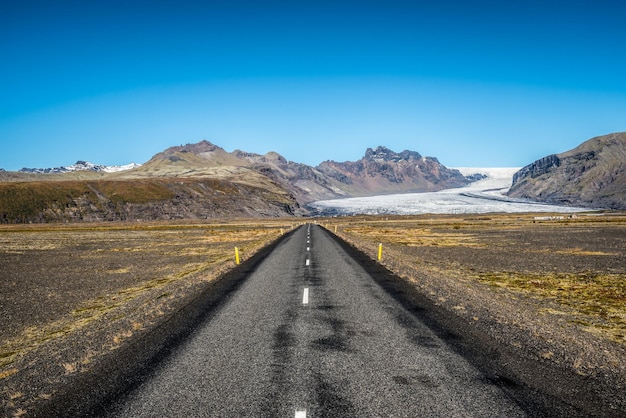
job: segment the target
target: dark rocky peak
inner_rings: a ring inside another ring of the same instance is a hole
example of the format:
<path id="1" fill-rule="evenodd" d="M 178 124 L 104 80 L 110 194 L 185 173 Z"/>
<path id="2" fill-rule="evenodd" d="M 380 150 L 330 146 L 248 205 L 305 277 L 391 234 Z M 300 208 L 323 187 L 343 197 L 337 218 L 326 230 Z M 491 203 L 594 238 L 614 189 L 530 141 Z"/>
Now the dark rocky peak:
<path id="1" fill-rule="evenodd" d="M 514 174 L 512 183 L 514 185 L 523 179 L 529 176 L 532 178 L 535 178 L 543 175 L 549 172 L 554 167 L 558 167 L 561 165 L 561 161 L 558 156 L 553 154 L 542 158 L 524 167 Z"/>
<path id="2" fill-rule="evenodd" d="M 260 154 L 249 152 L 244 151 L 237 149 L 232 152 L 232 155 L 238 158 L 253 159 L 260 158 L 261 156 Z"/>
<path id="3" fill-rule="evenodd" d="M 398 162 L 402 160 L 408 161 L 421 159 L 422 157 L 419 153 L 412 151 L 405 150 L 400 153 L 397 153 L 383 146 L 379 146 L 375 148 L 367 148 L 365 155 L 363 159 L 366 160 L 381 162 Z"/>

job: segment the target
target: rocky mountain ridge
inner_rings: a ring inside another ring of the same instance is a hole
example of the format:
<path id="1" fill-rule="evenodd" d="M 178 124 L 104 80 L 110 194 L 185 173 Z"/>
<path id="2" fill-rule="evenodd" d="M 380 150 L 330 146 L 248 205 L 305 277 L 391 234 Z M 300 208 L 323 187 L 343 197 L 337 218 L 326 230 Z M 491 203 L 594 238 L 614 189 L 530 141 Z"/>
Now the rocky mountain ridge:
<path id="1" fill-rule="evenodd" d="M 563 153 L 546 156 L 524 167 L 514 175 L 512 186 L 508 193 L 510 197 L 530 199 L 536 201 L 563 205 L 610 209 L 626 209 L 626 132 L 622 132 L 591 138 L 572 150 Z"/>
<path id="2" fill-rule="evenodd" d="M 455 169 L 450 169 L 444 166 L 435 158 L 422 156 L 416 152 L 407 150 L 397 153 L 383 146 L 368 148 L 362 158 L 355 162 L 342 162 L 326 161 L 320 164 L 317 168 L 321 173 L 336 181 L 336 185 L 353 197 L 375 194 L 386 194 L 416 192 L 427 192 L 464 186 L 472 182 Z M 377 193 L 370 193 L 373 189 Z"/>
<path id="3" fill-rule="evenodd" d="M 237 150 L 230 152 L 208 141 L 202 141 L 198 143 L 172 147 L 156 155 L 141 167 L 123 174 L 124 176 L 211 177 L 252 184 L 274 185 L 283 188 L 296 197 L 297 201 L 303 205 L 317 200 L 392 193 L 433 191 L 462 186 L 472 182 L 456 170 L 445 168 L 436 158 L 424 157 L 413 151 L 394 152 L 384 147 L 366 150 L 364 157 L 355 162 L 342 162 L 326 161 L 315 167 L 289 161 L 276 152 L 270 152 L 264 155 Z"/>
<path id="4" fill-rule="evenodd" d="M 237 150 L 229 152 L 207 140 L 196 143 L 171 147 L 155 155 L 146 163 L 131 169 L 110 173 L 94 170 L 42 174 L 37 172 L 0 172 L 0 221 L 37 222 L 45 220 L 116 219 L 166 219 L 182 217 L 210 217 L 217 213 L 222 215 L 255 216 L 307 215 L 305 205 L 313 201 L 331 198 L 409 192 L 433 191 L 465 185 L 471 181 L 456 170 L 445 168 L 436 158 L 424 157 L 413 151 L 394 152 L 383 146 L 366 150 L 364 157 L 355 162 L 340 162 L 327 161 L 315 167 L 289 161 L 273 151 L 263 155 Z M 28 213 L 9 214 L 7 206 L 19 211 L 15 205 L 7 205 L 5 199 L 18 194 L 29 201 L 22 202 Z M 58 182 L 57 191 L 62 190 L 72 181 L 82 183 L 61 196 L 50 189 L 50 182 Z M 233 186 L 226 191 L 212 191 L 207 180 Z M 29 187 L 36 192 L 30 193 L 16 191 L 16 187 Z M 211 203 L 211 198 L 221 203 L 219 208 Z M 95 217 L 89 214 L 90 210 L 101 214 Z M 124 189 L 124 194 L 116 191 L 115 186 Z M 171 208 L 166 211 L 159 210 L 159 206 Z M 138 201 L 134 195 L 147 197 Z M 223 193 L 233 195 L 226 200 Z M 194 206 L 192 211 L 182 210 Z M 240 207 L 249 208 L 241 212 Z"/>
<path id="5" fill-rule="evenodd" d="M 139 167 L 141 164 L 131 163 L 126 165 L 116 166 L 111 166 L 101 165 L 79 160 L 75 164 L 68 166 L 63 166 L 51 168 L 23 168 L 17 171 L 23 173 L 46 174 L 58 174 L 79 171 L 89 171 L 110 173 L 128 170 Z"/>

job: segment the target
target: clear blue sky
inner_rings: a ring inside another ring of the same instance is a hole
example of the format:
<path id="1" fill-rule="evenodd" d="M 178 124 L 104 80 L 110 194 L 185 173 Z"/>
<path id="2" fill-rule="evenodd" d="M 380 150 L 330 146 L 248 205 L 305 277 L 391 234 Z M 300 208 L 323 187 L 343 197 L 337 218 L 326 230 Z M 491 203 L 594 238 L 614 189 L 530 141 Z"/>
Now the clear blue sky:
<path id="1" fill-rule="evenodd" d="M 69 165 L 80 159 L 102 164 L 141 163 L 168 147 L 207 139 L 230 151 L 237 149 L 261 153 L 276 151 L 293 161 L 315 165 L 326 159 L 342 161 L 359 159 L 367 148 L 382 144 L 397 151 L 408 149 L 439 158 L 446 166 L 522 166 L 548 154 L 566 151 L 594 136 L 626 130 L 626 3 L 620 0 L 516 1 L 282 1 L 63 1 L 0 0 L 0 169 Z"/>

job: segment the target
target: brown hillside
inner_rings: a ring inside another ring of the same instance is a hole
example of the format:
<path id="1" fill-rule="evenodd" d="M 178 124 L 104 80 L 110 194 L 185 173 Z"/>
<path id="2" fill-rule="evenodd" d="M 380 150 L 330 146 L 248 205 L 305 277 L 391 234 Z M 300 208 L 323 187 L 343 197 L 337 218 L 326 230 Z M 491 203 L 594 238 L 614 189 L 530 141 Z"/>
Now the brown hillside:
<path id="1" fill-rule="evenodd" d="M 551 203 L 595 208 L 626 209 L 626 132 L 611 134 L 590 139 L 574 149 L 560 154 L 547 156 L 523 168 L 515 174 L 509 196 Z"/>
<path id="2" fill-rule="evenodd" d="M 288 216 L 298 210 L 298 205 L 294 198 L 287 193 L 213 179 L 153 178 L 151 179 L 79 181 L 63 181 L 0 183 L 0 223 L 11 223 L 90 221 L 196 219 L 227 217 Z"/>

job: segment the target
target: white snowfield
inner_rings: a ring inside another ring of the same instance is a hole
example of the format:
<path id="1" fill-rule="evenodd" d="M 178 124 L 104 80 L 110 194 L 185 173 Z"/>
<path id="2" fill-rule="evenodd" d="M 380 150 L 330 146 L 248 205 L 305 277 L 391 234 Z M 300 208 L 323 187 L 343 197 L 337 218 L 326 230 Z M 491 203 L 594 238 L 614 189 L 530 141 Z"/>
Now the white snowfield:
<path id="1" fill-rule="evenodd" d="M 479 173 L 488 177 L 464 187 L 444 190 L 436 192 L 397 194 L 354 198 L 337 199 L 313 202 L 309 205 L 318 210 L 322 215 L 385 214 L 411 215 L 416 214 L 452 214 L 544 212 L 571 213 L 589 211 L 589 208 L 572 207 L 544 204 L 527 200 L 508 198 L 505 194 L 511 186 L 513 174 L 520 168 L 456 168 L 464 175 Z"/>
<path id="2" fill-rule="evenodd" d="M 104 167 L 103 171 L 108 172 L 116 172 L 125 171 L 140 167 L 142 165 L 140 164 L 135 163 L 131 163 L 129 164 L 118 166 L 108 166 Z"/>

